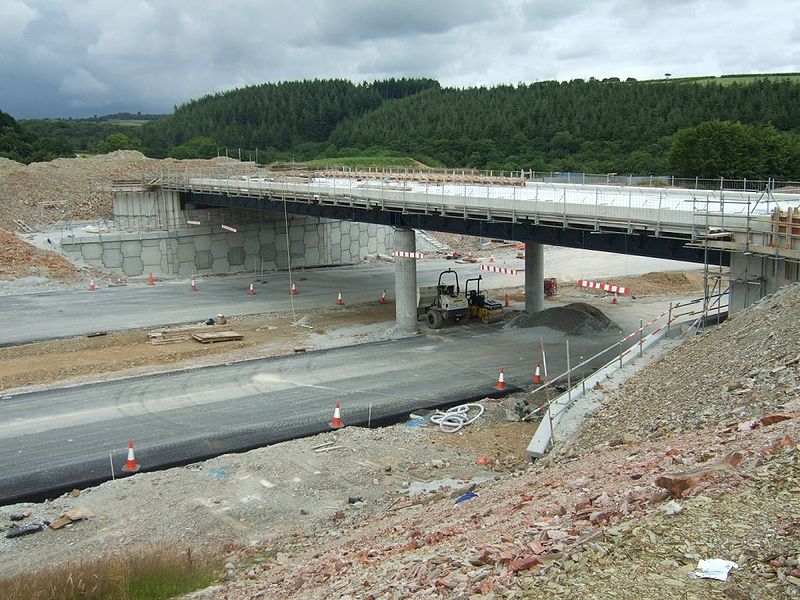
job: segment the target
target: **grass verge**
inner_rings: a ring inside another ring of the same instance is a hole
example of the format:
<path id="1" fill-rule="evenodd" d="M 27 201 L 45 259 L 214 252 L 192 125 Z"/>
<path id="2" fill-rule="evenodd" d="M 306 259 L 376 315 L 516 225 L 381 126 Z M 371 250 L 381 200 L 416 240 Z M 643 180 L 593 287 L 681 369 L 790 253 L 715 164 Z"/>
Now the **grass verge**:
<path id="1" fill-rule="evenodd" d="M 190 592 L 205 587 L 214 581 L 221 569 L 222 563 L 221 559 L 197 555 L 188 548 L 181 548 L 171 544 L 137 551 L 125 556 L 113 555 L 96 561 L 84 562 L 55 569 L 38 571 L 0 580 L 0 598 L 7 600 L 161 600 Z"/>

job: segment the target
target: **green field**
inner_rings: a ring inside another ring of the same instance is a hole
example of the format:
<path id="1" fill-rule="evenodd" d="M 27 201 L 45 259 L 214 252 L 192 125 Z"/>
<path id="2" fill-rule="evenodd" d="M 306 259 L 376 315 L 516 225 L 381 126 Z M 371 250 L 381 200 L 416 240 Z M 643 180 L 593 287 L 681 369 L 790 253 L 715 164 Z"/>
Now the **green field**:
<path id="1" fill-rule="evenodd" d="M 788 81 L 800 83 L 800 73 L 774 73 L 772 74 L 736 74 L 717 76 L 679 77 L 667 78 L 648 80 L 643 80 L 642 83 L 666 83 L 666 82 L 710 84 L 715 84 L 725 86 L 735 83 L 740 84 L 751 84 L 761 80 L 776 81 Z"/>

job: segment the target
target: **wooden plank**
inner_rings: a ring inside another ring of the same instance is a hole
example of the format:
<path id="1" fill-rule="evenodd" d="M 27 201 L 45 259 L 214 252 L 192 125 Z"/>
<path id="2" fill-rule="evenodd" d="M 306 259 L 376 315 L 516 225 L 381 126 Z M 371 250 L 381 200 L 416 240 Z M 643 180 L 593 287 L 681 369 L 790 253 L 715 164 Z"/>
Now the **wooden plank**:
<path id="1" fill-rule="evenodd" d="M 236 332 L 228 330 L 229 331 L 192 333 L 191 337 L 202 343 L 212 343 L 226 341 L 234 341 L 243 339 L 243 335 Z"/>

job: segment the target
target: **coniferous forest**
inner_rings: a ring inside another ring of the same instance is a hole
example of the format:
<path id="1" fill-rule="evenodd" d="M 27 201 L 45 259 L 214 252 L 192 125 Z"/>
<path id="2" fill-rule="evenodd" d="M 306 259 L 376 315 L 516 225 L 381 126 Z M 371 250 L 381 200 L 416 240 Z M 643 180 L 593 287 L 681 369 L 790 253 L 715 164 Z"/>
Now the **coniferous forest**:
<path id="1" fill-rule="evenodd" d="M 136 148 L 153 157 L 210 157 L 228 151 L 233 157 L 241 147 L 246 158 L 253 158 L 257 148 L 259 163 L 343 157 L 408 157 L 432 166 L 502 170 L 575 171 L 642 175 L 669 174 L 680 176 L 800 179 L 800 84 L 795 77 L 776 76 L 729 82 L 722 79 L 680 81 L 580 80 L 459 89 L 443 87 L 432 79 L 395 79 L 357 84 L 344 80 L 321 80 L 267 83 L 207 96 L 176 107 L 172 115 L 146 122 L 127 137 L 118 130 L 98 128 L 95 140 L 82 125 L 83 138 L 71 137 L 64 120 L 33 121 L 16 124 L 0 123 L 0 155 L 25 161 L 41 160 L 41 154 L 14 152 L 3 131 L 13 131 L 17 141 L 27 137 L 28 150 L 36 147 L 32 130 L 50 153 L 77 148 L 93 151 L 123 147 Z"/>

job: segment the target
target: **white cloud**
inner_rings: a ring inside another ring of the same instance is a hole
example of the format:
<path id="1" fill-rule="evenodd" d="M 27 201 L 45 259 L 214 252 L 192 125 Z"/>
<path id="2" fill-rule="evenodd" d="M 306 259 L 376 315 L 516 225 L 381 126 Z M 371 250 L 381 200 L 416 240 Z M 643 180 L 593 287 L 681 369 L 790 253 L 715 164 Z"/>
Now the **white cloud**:
<path id="1" fill-rule="evenodd" d="M 771 0 L 767 10 L 759 0 L 611 0 L 601 3 L 576 0 L 233 0 L 203 3 L 178 0 L 128 0 L 122 3 L 99 0 L 0 0 L 0 108 L 18 117 L 76 115 L 122 111 L 165 112 L 186 100 L 233 87 L 285 79 L 344 77 L 359 80 L 393 76 L 431 76 L 448 85 L 466 86 L 583 77 L 659 77 L 668 71 L 675 76 L 796 70 L 800 33 L 794 0 Z"/>

